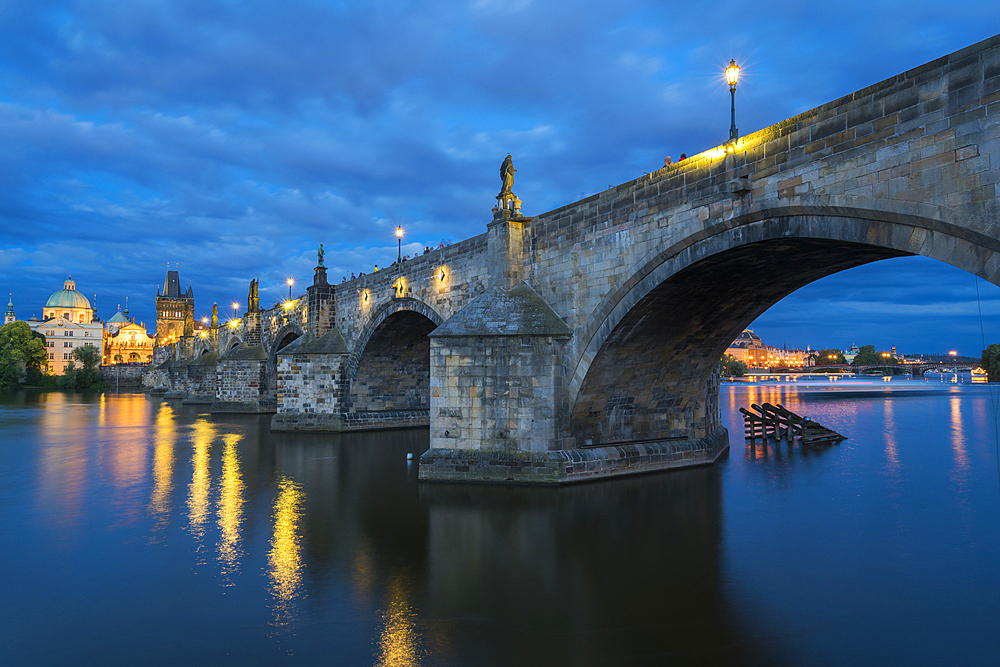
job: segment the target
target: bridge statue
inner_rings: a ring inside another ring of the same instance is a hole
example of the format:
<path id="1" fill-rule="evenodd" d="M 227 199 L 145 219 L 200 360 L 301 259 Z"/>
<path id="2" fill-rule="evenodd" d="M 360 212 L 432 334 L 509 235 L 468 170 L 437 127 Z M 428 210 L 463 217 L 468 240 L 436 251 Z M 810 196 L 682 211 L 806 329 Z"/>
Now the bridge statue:
<path id="1" fill-rule="evenodd" d="M 324 267 L 324 260 L 325 254 L 322 243 L 320 242 L 318 252 L 318 267 Z"/>
<path id="2" fill-rule="evenodd" d="M 218 307 L 217 303 L 214 303 L 212 309 L 211 321 L 211 325 L 214 329 L 218 327 Z"/>
<path id="3" fill-rule="evenodd" d="M 259 308 L 259 298 L 258 283 L 257 279 L 251 279 L 248 297 L 248 312 L 256 312 Z"/>
<path id="4" fill-rule="evenodd" d="M 508 154 L 504 160 L 500 168 L 500 176 L 502 183 L 502 189 L 497 198 L 506 199 L 512 199 L 514 196 L 512 192 L 513 175 L 517 170 L 513 167 L 511 154 Z"/>
<path id="5" fill-rule="evenodd" d="M 191 314 L 189 312 L 185 317 L 183 331 L 183 336 L 194 336 L 194 322 Z"/>

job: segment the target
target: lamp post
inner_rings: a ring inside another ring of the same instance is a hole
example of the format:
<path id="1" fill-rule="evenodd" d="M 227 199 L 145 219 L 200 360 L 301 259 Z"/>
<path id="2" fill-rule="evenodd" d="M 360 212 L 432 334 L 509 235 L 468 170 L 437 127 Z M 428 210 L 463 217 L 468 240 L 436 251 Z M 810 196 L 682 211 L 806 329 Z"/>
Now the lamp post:
<path id="1" fill-rule="evenodd" d="M 400 225 L 396 227 L 395 232 L 398 242 L 398 255 L 397 264 L 401 264 L 401 239 L 403 235 L 403 230 Z"/>
<path id="2" fill-rule="evenodd" d="M 233 316 L 232 321 L 236 321 L 236 315 L 239 305 L 237 302 L 233 302 L 232 305 L 234 312 Z"/>
<path id="3" fill-rule="evenodd" d="M 289 301 L 293 300 L 292 299 L 292 286 L 294 282 L 293 278 L 289 278 L 288 277 L 287 282 L 289 289 Z"/>
<path id="4" fill-rule="evenodd" d="M 731 96 L 731 118 L 730 141 L 735 142 L 738 138 L 738 130 L 735 121 L 735 91 L 739 77 L 740 67 L 736 64 L 733 58 L 730 64 L 725 71 L 726 78 L 730 88 Z"/>

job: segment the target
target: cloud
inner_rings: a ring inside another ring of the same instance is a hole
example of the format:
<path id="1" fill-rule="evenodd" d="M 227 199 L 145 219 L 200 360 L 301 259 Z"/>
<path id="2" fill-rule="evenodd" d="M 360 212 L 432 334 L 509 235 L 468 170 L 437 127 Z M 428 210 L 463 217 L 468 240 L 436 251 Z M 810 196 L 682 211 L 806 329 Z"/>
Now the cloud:
<path id="1" fill-rule="evenodd" d="M 711 6 L 638 1 L 563 3 L 430 0 L 370 2 L 141 0 L 129 2 L 41 1 L 0 6 L 0 19 L 9 27 L 0 49 L 0 287 L 17 291 L 15 305 L 30 312 L 72 272 L 85 292 L 100 291 L 102 303 L 129 302 L 147 323 L 153 320 L 153 299 L 167 262 L 180 262 L 182 279 L 193 282 L 199 307 L 243 298 L 249 278 L 260 277 L 262 296 L 279 299 L 285 275 L 308 280 L 317 243 L 325 242 L 329 264 L 342 274 L 390 263 L 396 254 L 390 229 L 403 223 L 415 248 L 483 233 L 498 188 L 497 167 L 508 151 L 519 166 L 517 189 L 528 213 L 542 213 L 659 167 L 665 155 L 692 154 L 722 142 L 728 135 L 729 98 L 720 70 L 734 56 L 745 66 L 737 97 L 739 127 L 745 134 L 987 37 L 1000 12 L 994 4 L 912 4 L 719 3 Z M 968 297 L 914 271 L 899 280 L 877 269 L 871 276 L 890 276 L 896 299 L 918 307 Z M 793 295 L 791 303 L 821 303 L 820 294 L 843 291 L 842 312 L 875 296 L 834 275 L 815 290 Z"/>

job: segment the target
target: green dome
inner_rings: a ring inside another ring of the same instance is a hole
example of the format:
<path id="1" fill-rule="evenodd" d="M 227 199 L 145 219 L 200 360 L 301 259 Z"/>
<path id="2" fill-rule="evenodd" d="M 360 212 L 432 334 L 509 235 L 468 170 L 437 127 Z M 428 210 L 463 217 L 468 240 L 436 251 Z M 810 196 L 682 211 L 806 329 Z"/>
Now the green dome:
<path id="1" fill-rule="evenodd" d="M 128 324 L 128 320 L 124 317 L 123 313 L 119 310 L 115 315 L 111 317 L 108 321 L 109 324 Z"/>
<path id="2" fill-rule="evenodd" d="M 64 289 L 58 291 L 52 294 L 46 303 L 45 308 L 76 308 L 91 309 L 91 305 L 88 299 L 82 294 L 75 290 L 75 283 L 70 277 L 64 284 Z"/>

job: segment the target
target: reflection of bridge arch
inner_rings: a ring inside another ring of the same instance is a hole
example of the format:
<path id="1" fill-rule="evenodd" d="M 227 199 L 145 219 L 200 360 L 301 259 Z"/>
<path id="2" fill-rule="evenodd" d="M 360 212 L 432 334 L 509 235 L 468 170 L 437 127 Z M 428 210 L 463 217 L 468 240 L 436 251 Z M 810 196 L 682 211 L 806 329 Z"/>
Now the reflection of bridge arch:
<path id="1" fill-rule="evenodd" d="M 709 225 L 666 247 L 657 248 L 639 262 L 618 290 L 604 298 L 581 337 L 581 349 L 568 361 L 571 374 L 567 388 L 571 410 L 569 429 L 581 445 L 588 439 L 605 442 L 670 437 L 703 437 L 719 427 L 718 399 L 712 378 L 718 360 L 731 341 L 766 309 L 800 287 L 831 274 L 882 259 L 920 254 L 990 278 L 985 262 L 1000 249 L 1000 241 L 963 227 L 950 210 L 904 202 L 842 197 L 796 197 L 747 206 L 743 216 Z"/>
<path id="2" fill-rule="evenodd" d="M 427 335 L 443 322 L 443 318 L 427 304 L 412 298 L 403 298 L 383 304 L 372 316 L 355 343 L 343 376 L 348 381 L 349 409 L 364 411 L 429 409 L 430 341 Z"/>

